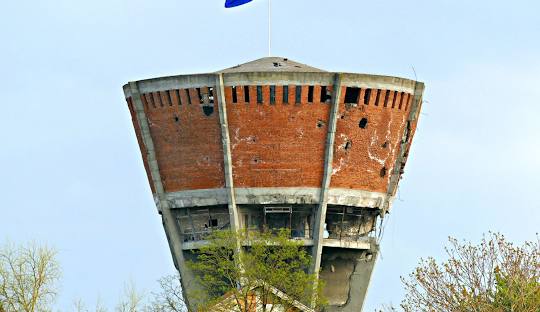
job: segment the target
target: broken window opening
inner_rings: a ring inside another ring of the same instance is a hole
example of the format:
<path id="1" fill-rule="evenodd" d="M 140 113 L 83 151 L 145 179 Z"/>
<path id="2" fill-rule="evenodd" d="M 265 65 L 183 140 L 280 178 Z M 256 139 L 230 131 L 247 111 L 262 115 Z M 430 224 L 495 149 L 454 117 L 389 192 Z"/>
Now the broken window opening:
<path id="1" fill-rule="evenodd" d="M 270 87 L 270 104 L 275 104 L 275 87 L 276 86 L 272 85 Z"/>
<path id="2" fill-rule="evenodd" d="M 365 105 L 369 105 L 371 93 L 371 89 L 367 89 L 365 90 L 364 99 L 364 103 Z"/>
<path id="3" fill-rule="evenodd" d="M 385 95 L 384 102 L 383 106 L 386 107 L 387 107 L 390 94 L 390 90 L 386 90 Z"/>
<path id="4" fill-rule="evenodd" d="M 295 95 L 295 103 L 297 104 L 301 103 L 301 97 L 302 87 L 300 86 L 296 86 Z"/>
<path id="5" fill-rule="evenodd" d="M 377 89 L 376 99 L 375 102 L 375 106 L 378 106 L 379 104 L 380 95 L 381 91 L 380 89 Z"/>
<path id="6" fill-rule="evenodd" d="M 203 112 L 207 117 L 213 114 L 214 110 L 214 106 L 212 105 L 207 104 L 203 104 L 202 107 Z"/>
<path id="7" fill-rule="evenodd" d="M 356 87 L 348 87 L 346 88 L 345 97 L 345 103 L 358 103 L 358 101 L 360 93 L 360 88 Z"/>
<path id="8" fill-rule="evenodd" d="M 365 118 L 362 118 L 359 122 L 359 126 L 361 129 L 365 129 L 367 126 L 368 121 L 367 118 L 363 117 Z"/>
<path id="9" fill-rule="evenodd" d="M 328 86 L 321 86 L 320 102 L 323 103 L 325 103 L 331 99 L 331 96 L 329 91 L 327 87 Z"/>
<path id="10" fill-rule="evenodd" d="M 308 103 L 312 103 L 313 101 L 314 86 L 309 86 L 308 89 Z"/>
<path id="11" fill-rule="evenodd" d="M 325 221 L 327 225 L 328 238 L 333 239 L 337 239 L 347 241 L 357 241 L 362 239 L 375 230 L 376 215 L 369 212 L 364 209 L 355 207 L 337 206 L 329 206 L 327 212 Z"/>
<path id="12" fill-rule="evenodd" d="M 283 97 L 282 102 L 284 103 L 288 103 L 289 95 L 289 87 L 287 86 L 283 86 Z"/>
<path id="13" fill-rule="evenodd" d="M 208 95 L 209 103 L 212 104 L 214 103 L 214 89 L 213 87 L 209 87 L 208 91 L 209 89 Z"/>
<path id="14" fill-rule="evenodd" d="M 232 101 L 233 103 L 237 103 L 238 102 L 237 95 L 237 90 L 236 86 L 233 86 L 232 89 Z"/>
<path id="15" fill-rule="evenodd" d="M 250 101 L 250 93 L 249 86 L 244 86 L 244 99 L 246 103 L 249 103 Z"/>
<path id="16" fill-rule="evenodd" d="M 262 86 L 258 86 L 256 87 L 257 93 L 257 102 L 258 104 L 262 104 L 263 102 Z"/>

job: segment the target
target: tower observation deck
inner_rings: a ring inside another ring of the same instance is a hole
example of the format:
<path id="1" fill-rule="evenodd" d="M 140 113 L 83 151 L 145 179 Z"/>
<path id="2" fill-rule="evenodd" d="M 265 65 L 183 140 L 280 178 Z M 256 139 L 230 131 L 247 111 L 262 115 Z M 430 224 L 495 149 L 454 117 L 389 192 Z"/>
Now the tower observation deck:
<path id="1" fill-rule="evenodd" d="M 389 211 L 408 157 L 422 102 L 424 83 L 401 78 L 366 74 L 328 72 L 280 57 L 267 57 L 213 73 L 173 76 L 130 82 L 123 87 L 157 209 L 162 218 L 174 262 L 181 275 L 184 287 L 194 276 L 184 263 L 211 231 L 227 229 L 253 231 L 280 228 L 290 228 L 291 239 L 301 240 L 313 256 L 312 270 L 326 283 L 325 294 L 329 300 L 328 311 L 361 311 L 378 251 L 379 220 Z"/>

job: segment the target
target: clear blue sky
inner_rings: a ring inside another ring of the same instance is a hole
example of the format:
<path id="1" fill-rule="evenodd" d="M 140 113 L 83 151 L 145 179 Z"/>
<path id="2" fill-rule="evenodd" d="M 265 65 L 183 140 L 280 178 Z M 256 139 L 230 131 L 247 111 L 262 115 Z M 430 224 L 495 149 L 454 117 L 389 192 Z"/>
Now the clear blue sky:
<path id="1" fill-rule="evenodd" d="M 212 71 L 266 56 L 266 0 L 256 0 L 241 8 L 224 10 L 222 0 L 189 1 L 181 0 L 103 0 L 83 1 L 63 0 L 3 1 L 0 10 L 0 145 L 0 239 L 20 243 L 33 240 L 57 247 L 64 274 L 57 308 L 70 312 L 73 299 L 81 298 L 92 305 L 99 296 L 109 307 L 114 305 L 126 281 L 133 280 L 139 287 L 151 291 L 159 277 L 174 271 L 159 217 L 155 209 L 121 87 L 127 81 L 166 75 Z M 329 70 L 383 74 L 414 78 L 413 65 L 418 79 L 426 83 L 425 103 L 414 145 L 382 243 L 382 255 L 373 277 L 366 312 L 384 303 L 398 303 L 402 295 L 399 277 L 411 271 L 420 257 L 431 255 L 441 258 L 447 235 L 478 241 L 484 231 L 500 231 L 516 242 L 534 238 L 540 227 L 540 137 L 540 1 L 427 1 L 371 1 L 273 0 L 274 54 Z"/>

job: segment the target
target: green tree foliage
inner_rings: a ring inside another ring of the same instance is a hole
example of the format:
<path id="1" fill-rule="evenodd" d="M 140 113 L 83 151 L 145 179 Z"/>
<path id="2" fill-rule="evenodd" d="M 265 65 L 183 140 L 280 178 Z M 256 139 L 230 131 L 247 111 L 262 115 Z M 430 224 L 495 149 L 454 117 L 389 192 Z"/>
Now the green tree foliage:
<path id="1" fill-rule="evenodd" d="M 276 233 L 252 233 L 248 235 L 226 231 L 214 232 L 209 239 L 207 244 L 201 247 L 198 253 L 196 261 L 190 262 L 191 269 L 200 277 L 199 282 L 208 297 L 203 301 L 211 303 L 206 308 L 210 306 L 212 311 L 228 311 L 233 308 L 243 312 L 252 311 L 257 307 L 262 311 L 271 312 L 278 306 L 287 311 L 300 303 L 308 303 L 312 300 L 314 291 L 317 291 L 317 305 L 322 305 L 321 286 L 317 286 L 315 275 L 306 273 L 310 263 L 311 258 L 301 243 L 290 239 L 288 231 L 283 230 Z M 240 245 L 248 247 L 242 249 Z"/>
<path id="2" fill-rule="evenodd" d="M 525 242 L 522 246 L 517 246 L 507 241 L 502 234 L 490 234 L 483 238 L 479 245 L 474 245 L 469 242 L 460 242 L 450 237 L 450 246 L 445 249 L 448 256 L 447 260 L 439 264 L 435 259 L 421 260 L 420 264 L 408 278 L 402 278 L 407 293 L 401 306 L 405 311 L 446 312 L 450 311 L 505 312 L 540 312 L 540 243 L 536 242 Z"/>
<path id="3" fill-rule="evenodd" d="M 39 247 L 34 244 L 30 244 L 26 246 L 16 246 L 9 244 L 0 247 L 0 312 L 14 311 L 21 312 L 40 312 L 51 311 L 51 305 L 56 296 L 56 285 L 60 277 L 60 268 L 56 258 L 56 252 L 50 248 L 44 247 Z"/>

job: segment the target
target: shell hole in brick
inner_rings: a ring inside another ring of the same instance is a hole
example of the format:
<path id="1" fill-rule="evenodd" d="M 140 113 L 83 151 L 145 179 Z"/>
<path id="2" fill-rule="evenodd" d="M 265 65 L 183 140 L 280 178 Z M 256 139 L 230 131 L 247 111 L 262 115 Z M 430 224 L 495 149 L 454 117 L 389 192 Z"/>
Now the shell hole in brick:
<path id="1" fill-rule="evenodd" d="M 381 147 L 383 148 L 387 148 L 389 143 L 387 142 L 389 141 L 385 141 L 382 145 Z"/>
<path id="2" fill-rule="evenodd" d="M 175 115 L 174 118 L 174 120 L 177 124 L 179 121 L 179 117 Z"/>
<path id="3" fill-rule="evenodd" d="M 354 87 L 348 87 L 346 88 L 345 99 L 345 103 L 357 103 L 360 93 L 360 88 Z"/>
<path id="4" fill-rule="evenodd" d="M 367 127 L 367 126 L 368 121 L 367 118 L 362 118 L 359 122 L 359 128 L 364 129 Z"/>
<path id="5" fill-rule="evenodd" d="M 387 171 L 386 167 L 382 167 L 380 171 L 380 177 L 385 177 L 387 173 Z"/>
<path id="6" fill-rule="evenodd" d="M 214 110 L 214 106 L 210 105 L 203 105 L 202 107 L 203 113 L 207 116 L 209 116 L 213 114 Z"/>
<path id="7" fill-rule="evenodd" d="M 317 123 L 317 128 L 322 128 L 325 124 L 325 122 L 321 120 L 318 120 Z"/>
<path id="8" fill-rule="evenodd" d="M 344 148 L 347 152 L 352 146 L 352 142 L 351 141 L 347 141 L 344 146 Z"/>

